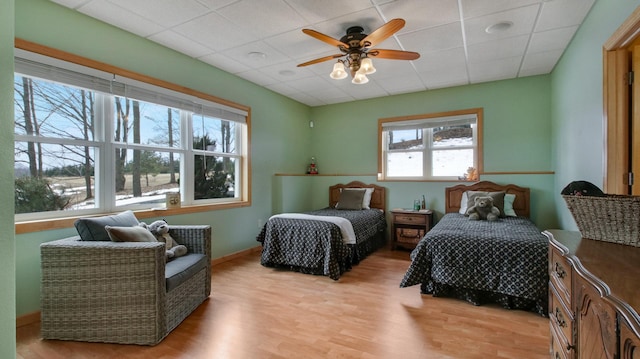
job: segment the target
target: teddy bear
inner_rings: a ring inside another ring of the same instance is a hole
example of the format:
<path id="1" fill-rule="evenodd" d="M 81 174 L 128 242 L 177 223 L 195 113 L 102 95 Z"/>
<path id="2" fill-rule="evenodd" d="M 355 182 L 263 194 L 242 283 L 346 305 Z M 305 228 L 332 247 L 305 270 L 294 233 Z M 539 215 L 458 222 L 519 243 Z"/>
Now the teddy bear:
<path id="1" fill-rule="evenodd" d="M 166 250 L 165 257 L 167 261 L 171 259 L 183 256 L 187 253 L 188 250 L 186 246 L 179 244 L 170 236 L 169 231 L 169 226 L 165 220 L 159 220 L 155 221 L 148 225 L 142 221 L 140 224 L 141 226 L 147 229 L 156 237 L 158 241 L 166 243 Z"/>
<path id="2" fill-rule="evenodd" d="M 470 220 L 481 220 L 485 219 L 491 221 L 495 221 L 499 219 L 500 211 L 497 207 L 493 206 L 493 198 L 489 196 L 479 196 L 474 198 L 474 205 L 468 208 L 466 213 L 469 217 Z"/>

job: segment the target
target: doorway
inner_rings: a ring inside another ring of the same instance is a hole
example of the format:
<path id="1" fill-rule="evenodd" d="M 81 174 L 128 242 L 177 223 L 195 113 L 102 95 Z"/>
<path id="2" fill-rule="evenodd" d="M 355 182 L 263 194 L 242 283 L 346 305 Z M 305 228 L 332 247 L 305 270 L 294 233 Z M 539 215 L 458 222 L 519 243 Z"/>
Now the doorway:
<path id="1" fill-rule="evenodd" d="M 640 6 L 632 14 L 608 40 L 603 47 L 603 86 L 605 125 L 605 167 L 604 192 L 611 194 L 631 194 L 640 195 L 640 45 Z M 637 80 L 633 80 L 633 73 L 637 74 Z"/>

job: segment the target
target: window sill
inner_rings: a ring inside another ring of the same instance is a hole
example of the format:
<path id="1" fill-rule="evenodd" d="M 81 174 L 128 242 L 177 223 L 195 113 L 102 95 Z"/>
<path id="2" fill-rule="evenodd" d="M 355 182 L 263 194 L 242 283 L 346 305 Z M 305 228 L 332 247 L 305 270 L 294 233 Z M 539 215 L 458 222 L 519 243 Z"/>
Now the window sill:
<path id="1" fill-rule="evenodd" d="M 199 205 L 195 206 L 184 206 L 179 208 L 165 209 L 158 209 L 140 210 L 134 211 L 136 217 L 140 220 L 147 218 L 153 218 L 176 215 L 204 212 L 234 208 L 247 207 L 251 205 L 250 201 L 237 202 L 218 204 Z M 58 229 L 72 228 L 75 222 L 80 216 L 56 218 L 19 222 L 15 222 L 15 234 L 21 234 Z M 99 215 L 107 215 L 106 213 Z"/>

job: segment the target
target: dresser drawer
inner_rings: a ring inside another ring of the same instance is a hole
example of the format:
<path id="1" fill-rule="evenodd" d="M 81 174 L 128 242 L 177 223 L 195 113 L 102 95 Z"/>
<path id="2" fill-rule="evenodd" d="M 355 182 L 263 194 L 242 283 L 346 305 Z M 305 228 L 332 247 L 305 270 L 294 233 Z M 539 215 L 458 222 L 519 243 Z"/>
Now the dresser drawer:
<path id="1" fill-rule="evenodd" d="M 549 273 L 551 281 L 554 282 L 560 295 L 562 295 L 565 303 L 571 303 L 572 273 L 571 266 L 565 257 L 563 257 L 552 245 L 550 248 L 551 252 L 549 264 Z"/>
<path id="2" fill-rule="evenodd" d="M 557 332 L 551 324 L 550 333 L 551 331 L 551 335 L 550 358 L 553 359 L 568 359 L 572 357 L 566 349 L 566 347 L 562 344 L 562 340 Z"/>
<path id="3" fill-rule="evenodd" d="M 560 297 L 553 283 L 549 288 L 550 292 L 550 309 L 549 316 L 551 324 L 563 338 L 562 343 L 566 343 L 571 346 L 573 346 L 573 332 L 574 320 L 573 315 L 569 310 L 567 306 Z"/>
<path id="4" fill-rule="evenodd" d="M 428 218 L 429 216 L 421 214 L 399 213 L 394 215 L 394 223 L 399 224 L 425 225 L 428 223 Z"/>
<path id="5" fill-rule="evenodd" d="M 403 243 L 407 243 L 416 244 L 424 237 L 425 233 L 425 229 L 403 228 L 396 228 L 396 238 L 397 242 Z"/>

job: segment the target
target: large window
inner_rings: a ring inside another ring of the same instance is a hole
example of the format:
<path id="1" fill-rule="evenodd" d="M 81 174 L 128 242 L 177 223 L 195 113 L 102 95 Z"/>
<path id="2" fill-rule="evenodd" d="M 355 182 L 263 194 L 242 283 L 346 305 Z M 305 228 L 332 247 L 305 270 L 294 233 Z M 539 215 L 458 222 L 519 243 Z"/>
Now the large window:
<path id="1" fill-rule="evenodd" d="M 446 180 L 475 179 L 468 177 L 479 172 L 482 161 L 480 156 L 482 109 L 472 109 L 452 112 L 382 119 L 379 120 L 379 137 L 380 141 L 379 160 L 379 176 L 381 180 Z"/>
<path id="2" fill-rule="evenodd" d="M 17 50 L 15 82 L 15 130 L 16 220 L 50 218 L 133 209 L 161 208 L 165 206 L 167 193 L 179 192 L 182 206 L 226 204 L 247 201 L 248 111 L 164 88 Z"/>

